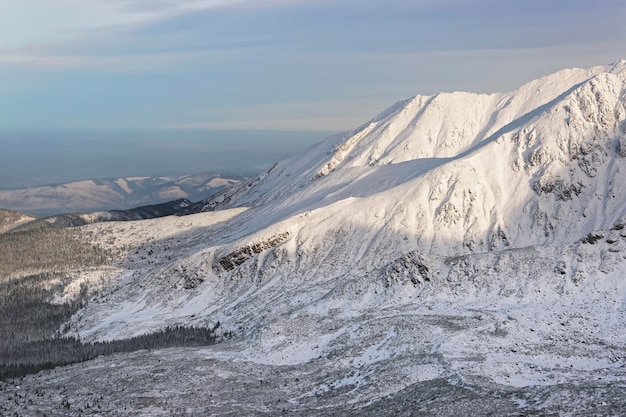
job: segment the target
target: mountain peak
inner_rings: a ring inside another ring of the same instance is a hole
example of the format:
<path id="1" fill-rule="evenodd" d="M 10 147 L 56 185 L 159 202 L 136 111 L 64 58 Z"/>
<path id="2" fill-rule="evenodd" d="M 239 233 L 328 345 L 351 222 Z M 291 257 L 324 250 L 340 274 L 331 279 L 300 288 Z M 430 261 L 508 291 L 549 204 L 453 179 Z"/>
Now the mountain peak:
<path id="1" fill-rule="evenodd" d="M 626 59 L 621 59 L 611 64 L 607 67 L 608 72 L 609 72 L 620 75 L 621 75 L 623 79 L 625 75 L 626 77 Z"/>
<path id="2" fill-rule="evenodd" d="M 570 242 L 598 227 L 608 227 L 626 213 L 626 203 L 619 198 L 595 198 L 598 189 L 616 196 L 625 194 L 618 184 L 626 184 L 625 169 L 618 169 L 624 162 L 626 114 L 623 98 L 626 94 L 620 72 L 621 61 L 614 66 L 564 70 L 526 84 L 508 93 L 478 94 L 459 92 L 414 97 L 396 104 L 359 129 L 323 142 L 304 155 L 280 163 L 270 172 L 228 191 L 228 199 L 221 195 L 208 206 L 253 206 L 273 215 L 251 225 L 249 230 L 259 230 L 276 221 L 340 202 L 352 206 L 344 212 L 372 213 L 378 211 L 404 219 L 398 221 L 414 225 L 410 236 L 421 250 L 442 250 L 450 254 L 489 249 L 498 233 L 507 235 L 507 245 L 518 246 L 551 242 Z M 350 223 L 354 219 L 349 215 L 342 222 Z M 423 219 L 416 223 L 410 216 L 418 216 Z M 383 227 L 375 222 L 367 228 Z"/>

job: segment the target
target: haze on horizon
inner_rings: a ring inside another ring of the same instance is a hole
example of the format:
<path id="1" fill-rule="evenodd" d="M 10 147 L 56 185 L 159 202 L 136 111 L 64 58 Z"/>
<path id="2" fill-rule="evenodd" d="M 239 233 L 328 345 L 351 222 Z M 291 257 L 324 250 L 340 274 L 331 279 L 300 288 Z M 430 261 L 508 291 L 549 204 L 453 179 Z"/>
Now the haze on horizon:
<path id="1" fill-rule="evenodd" d="M 413 95 L 458 90 L 477 92 L 505 91 L 562 68 L 601 65 L 626 57 L 626 3 L 616 0 L 599 2 L 571 1 L 405 0 L 269 0 L 265 1 L 217 0 L 156 1 L 152 0 L 21 0 L 17 2 L 0 1 L 0 77 L 3 86 L 0 101 L 0 188 L 98 177 L 165 174 L 175 172 L 224 171 L 246 173 L 258 171 L 323 139 L 328 133 L 353 129 L 395 102 Z"/>

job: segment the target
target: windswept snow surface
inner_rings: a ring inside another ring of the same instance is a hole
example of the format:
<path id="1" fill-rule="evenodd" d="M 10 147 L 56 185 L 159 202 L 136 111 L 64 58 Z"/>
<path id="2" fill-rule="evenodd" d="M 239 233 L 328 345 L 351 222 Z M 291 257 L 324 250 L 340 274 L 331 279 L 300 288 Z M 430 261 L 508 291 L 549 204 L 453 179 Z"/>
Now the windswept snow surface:
<path id="1" fill-rule="evenodd" d="M 231 372 L 232 382 L 244 376 L 233 369 L 250 366 L 262 373 L 269 367 L 299 367 L 312 378 L 302 391 L 285 389 L 290 412 L 318 407 L 318 415 L 348 403 L 368 411 L 392 398 L 440 384 L 482 394 L 500 392 L 489 401 L 519 394 L 501 412 L 580 412 L 609 385 L 623 394 L 612 397 L 608 413 L 619 414 L 626 406 L 626 180 L 626 60 L 608 66 L 565 70 L 501 94 L 445 93 L 402 101 L 353 132 L 332 136 L 300 156 L 280 162 L 270 170 L 202 202 L 201 208 L 214 211 L 186 217 L 84 226 L 100 243 L 123 249 L 119 281 L 72 318 L 71 330 L 85 340 L 123 338 L 175 324 L 219 324 L 226 341 L 203 352 L 221 372 Z M 577 391 L 585 401 L 568 401 Z M 234 400 L 225 393 L 221 405 Z M 270 407 L 250 414 L 277 411 Z"/>

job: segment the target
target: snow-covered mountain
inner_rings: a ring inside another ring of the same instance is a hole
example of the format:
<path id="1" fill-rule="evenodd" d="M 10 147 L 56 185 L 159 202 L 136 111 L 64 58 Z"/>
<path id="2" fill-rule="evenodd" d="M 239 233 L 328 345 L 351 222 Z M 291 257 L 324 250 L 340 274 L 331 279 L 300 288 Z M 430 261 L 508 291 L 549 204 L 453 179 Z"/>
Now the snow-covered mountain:
<path id="1" fill-rule="evenodd" d="M 127 209 L 132 207 L 160 203 L 183 198 L 195 201 L 205 198 L 209 195 L 227 186 L 237 183 L 239 179 L 225 177 L 218 174 L 206 173 L 189 175 L 154 177 L 130 177 L 110 179 L 100 179 L 77 181 L 68 183 L 11 190 L 0 190 L 0 207 L 41 215 L 45 215 L 69 212 L 120 209 Z"/>
<path id="2" fill-rule="evenodd" d="M 353 132 L 329 138 L 302 156 L 278 163 L 272 170 L 204 202 L 206 209 L 245 206 L 264 212 L 263 224 L 255 220 L 246 223 L 248 233 L 301 214 L 307 214 L 307 224 L 312 225 L 317 217 L 326 224 L 327 213 L 318 209 L 342 206 L 332 218 L 336 225 L 402 235 L 410 242 L 403 249 L 415 249 L 446 255 L 484 251 L 499 247 L 516 247 L 556 242 L 572 242 L 595 229 L 609 227 L 626 214 L 623 191 L 626 177 L 620 165 L 626 155 L 626 115 L 624 89 L 626 63 L 621 61 L 608 67 L 566 70 L 529 83 L 514 91 L 502 94 L 443 93 L 428 97 L 418 96 L 395 105 Z M 315 233 L 325 233 L 327 227 L 317 224 Z"/>
<path id="3" fill-rule="evenodd" d="M 80 275 L 63 297 L 73 297 L 81 283 L 93 286 L 94 298 L 71 319 L 65 330 L 87 341 L 128 338 L 170 325 L 204 325 L 217 329 L 224 342 L 200 351 L 124 357 L 124 372 L 151 366 L 172 378 L 180 378 L 182 355 L 202 384 L 185 379 L 184 393 L 211 383 L 200 377 L 209 371 L 220 394 L 205 412 L 232 407 L 232 415 L 289 412 L 307 415 L 408 415 L 412 412 L 432 415 L 495 414 L 619 414 L 626 406 L 626 170 L 626 60 L 608 66 L 565 70 L 529 83 L 511 92 L 494 94 L 446 93 L 403 100 L 352 132 L 330 137 L 301 155 L 278 163 L 271 169 L 187 208 L 190 215 L 132 222 L 89 224 L 80 229 L 86 238 L 118 256 L 114 267 Z M 59 371 L 64 379 L 96 380 L 103 361 Z M 54 387 L 55 376 L 31 377 L 32 387 Z M 173 398 L 184 389 L 170 386 Z M 187 399 L 185 407 L 203 413 Z"/>

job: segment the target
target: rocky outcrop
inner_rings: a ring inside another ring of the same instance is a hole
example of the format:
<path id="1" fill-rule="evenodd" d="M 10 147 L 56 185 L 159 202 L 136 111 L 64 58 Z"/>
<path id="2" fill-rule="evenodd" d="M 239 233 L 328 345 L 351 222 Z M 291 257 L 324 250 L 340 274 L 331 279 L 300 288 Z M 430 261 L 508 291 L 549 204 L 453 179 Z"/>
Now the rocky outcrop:
<path id="1" fill-rule="evenodd" d="M 397 283 L 402 283 L 411 282 L 415 287 L 431 280 L 431 277 L 429 269 L 425 264 L 420 254 L 416 251 L 412 251 L 403 255 L 395 260 L 384 269 L 383 276 L 383 283 L 385 287 L 389 287 Z"/>
<path id="2" fill-rule="evenodd" d="M 218 261 L 219 266 L 224 270 L 228 271 L 232 270 L 257 254 L 274 247 L 284 242 L 289 236 L 289 232 L 285 232 L 273 236 L 269 238 L 253 244 L 250 244 L 234 251 L 220 258 Z"/>

